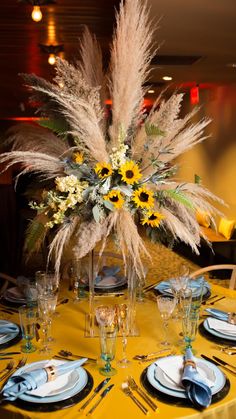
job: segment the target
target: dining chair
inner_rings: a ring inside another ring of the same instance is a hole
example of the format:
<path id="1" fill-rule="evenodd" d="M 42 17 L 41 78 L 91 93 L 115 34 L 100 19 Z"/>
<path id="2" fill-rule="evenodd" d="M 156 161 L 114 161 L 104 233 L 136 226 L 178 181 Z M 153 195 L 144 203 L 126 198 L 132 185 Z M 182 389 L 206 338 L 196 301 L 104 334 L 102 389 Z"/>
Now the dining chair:
<path id="1" fill-rule="evenodd" d="M 204 273 L 214 271 L 223 270 L 227 270 L 232 271 L 231 274 L 229 284 L 229 288 L 231 289 L 235 289 L 236 283 L 236 265 L 234 264 L 221 264 L 217 265 L 212 265 L 201 268 L 191 273 L 189 277 L 194 278 Z"/>
<path id="2" fill-rule="evenodd" d="M 16 285 L 17 285 L 17 280 L 9 275 L 0 272 L 0 296 L 2 296 L 7 288 L 8 288 L 9 284 L 10 283 Z"/>

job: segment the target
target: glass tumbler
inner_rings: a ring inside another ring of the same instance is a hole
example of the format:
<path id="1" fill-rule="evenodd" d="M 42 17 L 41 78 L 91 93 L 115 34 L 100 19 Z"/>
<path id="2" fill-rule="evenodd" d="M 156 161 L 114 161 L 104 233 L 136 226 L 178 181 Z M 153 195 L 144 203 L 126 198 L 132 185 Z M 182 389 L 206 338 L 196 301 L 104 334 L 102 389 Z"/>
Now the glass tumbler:
<path id="1" fill-rule="evenodd" d="M 26 353 L 30 353 L 36 351 L 37 348 L 32 344 L 32 341 L 35 336 L 35 331 L 38 313 L 36 307 L 32 306 L 23 306 L 19 308 L 19 313 L 21 329 L 23 338 L 25 342 L 21 347 L 22 352 Z"/>

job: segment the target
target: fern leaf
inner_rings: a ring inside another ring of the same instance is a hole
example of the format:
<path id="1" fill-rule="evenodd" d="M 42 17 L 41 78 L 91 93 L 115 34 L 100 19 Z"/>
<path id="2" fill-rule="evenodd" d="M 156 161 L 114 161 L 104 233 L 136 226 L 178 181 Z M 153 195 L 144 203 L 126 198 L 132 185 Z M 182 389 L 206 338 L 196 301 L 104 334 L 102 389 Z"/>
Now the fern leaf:
<path id="1" fill-rule="evenodd" d="M 57 134 L 61 136 L 65 135 L 66 133 L 69 129 L 69 127 L 65 120 L 61 119 L 40 119 L 38 122 L 39 125 L 52 131 Z"/>
<path id="2" fill-rule="evenodd" d="M 170 190 L 165 190 L 165 194 L 169 196 L 170 198 L 191 209 L 195 208 L 194 207 L 193 203 L 191 201 L 183 192 L 178 189 L 168 189 Z"/>
<path id="3" fill-rule="evenodd" d="M 30 253 L 34 251 L 38 251 L 45 238 L 46 231 L 44 222 L 42 222 L 42 217 L 40 216 L 34 218 L 29 225 L 26 232 L 25 247 L 29 252 Z"/>
<path id="4" fill-rule="evenodd" d="M 153 124 L 150 124 L 146 123 L 145 126 L 146 135 L 149 137 L 156 136 L 164 136 L 165 134 L 165 132 L 163 131 L 157 126 Z"/>

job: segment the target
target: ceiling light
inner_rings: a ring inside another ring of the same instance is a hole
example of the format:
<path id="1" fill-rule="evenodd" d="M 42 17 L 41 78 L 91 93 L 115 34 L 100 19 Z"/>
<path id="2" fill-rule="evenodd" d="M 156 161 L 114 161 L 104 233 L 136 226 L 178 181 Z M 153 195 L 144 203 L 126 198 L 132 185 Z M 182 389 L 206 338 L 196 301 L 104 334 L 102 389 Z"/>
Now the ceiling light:
<path id="1" fill-rule="evenodd" d="M 40 7 L 35 5 L 33 8 L 32 15 L 31 13 L 32 20 L 35 20 L 33 21 L 38 22 L 42 20 L 42 13 Z"/>
<path id="2" fill-rule="evenodd" d="M 151 89 L 150 90 L 149 88 L 148 93 L 151 94 L 155 93 L 155 90 Z"/>
<path id="3" fill-rule="evenodd" d="M 40 8 L 40 6 L 47 6 L 47 5 L 56 3 L 56 1 L 54 0 L 18 0 L 21 2 L 29 4 L 33 6 L 33 10 L 31 15 L 32 19 L 36 22 L 40 22 L 42 19 L 42 12 Z"/>
<path id="4" fill-rule="evenodd" d="M 163 76 L 162 79 L 166 81 L 171 81 L 172 79 L 172 77 L 170 76 Z"/>
<path id="5" fill-rule="evenodd" d="M 43 44 L 39 44 L 39 46 L 42 52 L 49 55 L 48 59 L 48 63 L 53 66 L 56 62 L 56 58 L 57 54 L 63 51 L 64 51 L 64 45 L 62 44 L 49 45 Z"/>

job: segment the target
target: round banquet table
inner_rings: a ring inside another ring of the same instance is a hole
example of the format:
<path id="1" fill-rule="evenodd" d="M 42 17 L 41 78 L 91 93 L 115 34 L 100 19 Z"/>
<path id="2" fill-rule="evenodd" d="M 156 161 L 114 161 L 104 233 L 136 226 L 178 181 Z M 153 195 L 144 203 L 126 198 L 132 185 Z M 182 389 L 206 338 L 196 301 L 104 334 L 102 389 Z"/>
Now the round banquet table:
<path id="1" fill-rule="evenodd" d="M 136 308 L 136 321 L 139 331 L 139 336 L 128 337 L 127 353 L 129 359 L 133 361 L 128 368 L 117 368 L 118 374 L 111 378 L 109 385 L 115 383 L 114 388 L 103 400 L 91 416 L 95 419 L 118 419 L 122 418 L 133 419 L 146 417 L 133 402 L 133 401 L 122 392 L 120 384 L 131 374 L 139 385 L 142 372 L 149 364 L 132 360 L 134 355 L 158 351 L 163 336 L 161 321 L 153 293 L 149 293 L 143 302 L 137 303 Z M 99 359 L 100 348 L 98 335 L 92 338 L 85 337 L 85 315 L 88 311 L 88 301 L 73 302 L 73 293 L 68 290 L 68 283 L 63 283 L 60 297 L 69 297 L 69 302 L 56 308 L 60 315 L 54 318 L 52 331 L 56 342 L 52 344 L 51 358 L 61 349 L 65 349 L 77 354 Z M 165 403 L 157 398 L 153 399 L 159 407 L 158 411 L 154 413 L 150 408 L 148 417 L 152 419 L 156 418 L 163 419 L 170 418 L 203 419 L 236 419 L 236 376 L 226 373 L 231 385 L 230 390 L 224 399 L 213 404 L 208 408 L 201 412 L 190 406 L 181 407 L 170 403 Z M 166 279 L 173 274 L 173 270 L 179 263 L 183 262 L 183 258 L 175 254 L 171 250 L 164 248 L 150 245 L 150 252 L 153 257 L 153 264 L 149 267 L 148 282 L 152 283 Z M 89 408 L 84 411 L 82 416 L 78 411 L 83 401 L 72 407 L 48 413 L 33 412 L 17 407 L 10 403 L 0 405 L 0 417 L 4 419 L 16 419 L 20 418 L 41 419 L 47 417 L 47 419 L 56 419 L 67 418 L 72 419 L 85 416 Z M 207 339 L 198 333 L 193 345 L 199 357 L 203 353 L 209 356 L 217 355 L 227 361 L 236 364 L 236 357 L 223 354 L 217 347 L 216 343 Z M 235 311 L 236 291 L 230 290 L 218 285 L 212 284 L 212 293 L 227 297 L 214 306 L 220 309 Z M 177 320 L 171 320 L 169 327 L 169 336 L 174 346 L 179 339 L 179 333 L 182 327 Z M 94 378 L 94 387 L 105 378 L 99 374 L 97 363 L 89 363 L 85 366 Z M 97 296 L 95 304 L 101 304 L 107 302 L 119 304 L 125 300 L 126 296 L 112 297 L 106 296 Z M 28 355 L 28 363 L 48 359 L 37 351 Z M 117 343 L 116 360 L 121 358 L 121 337 L 117 337 Z M 7 317 L 18 323 L 18 314 Z M 20 349 L 20 342 L 9 349 L 14 351 Z M 0 360 L 0 369 L 4 368 L 5 362 Z M 98 398 L 97 397 L 89 404 L 90 408 Z M 176 346 L 176 354 L 180 354 L 180 348 Z M 190 263 L 191 270 L 198 268 Z M 1 317 L 6 318 L 7 314 L 1 313 Z M 16 355 L 17 361 L 22 355 Z M 40 342 L 35 344 L 40 348 Z M 112 365 L 116 365 L 115 359 Z M 137 396 L 141 402 L 143 400 Z"/>

